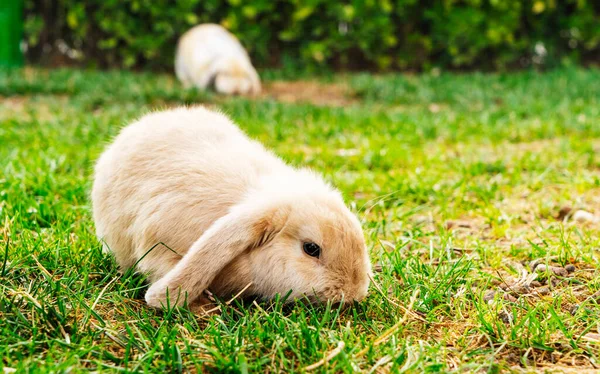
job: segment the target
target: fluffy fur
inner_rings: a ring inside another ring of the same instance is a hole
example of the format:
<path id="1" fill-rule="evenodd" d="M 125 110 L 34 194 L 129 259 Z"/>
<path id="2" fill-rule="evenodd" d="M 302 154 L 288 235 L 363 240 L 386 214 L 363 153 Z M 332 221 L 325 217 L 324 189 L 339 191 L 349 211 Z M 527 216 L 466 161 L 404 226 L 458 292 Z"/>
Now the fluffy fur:
<path id="1" fill-rule="evenodd" d="M 360 223 L 344 204 L 339 193 L 310 171 L 290 167 L 258 143 L 251 140 L 224 115 L 197 106 L 193 109 L 183 108 L 149 114 L 123 129 L 97 161 L 92 196 L 94 218 L 98 235 L 123 269 L 137 265 L 137 270 L 147 273 L 152 284 L 146 294 L 146 302 L 154 307 L 195 302 L 206 288 L 221 297 L 231 296 L 251 284 L 245 293 L 268 298 L 291 291 L 291 299 L 305 297 L 314 300 L 352 301 L 364 299 L 367 291 L 371 269 Z M 322 247 L 321 258 L 310 257 L 302 249 L 305 241 L 314 242 Z"/>
<path id="2" fill-rule="evenodd" d="M 201 89 L 205 89 L 213 83 L 216 91 L 228 95 L 238 94 L 242 95 L 253 94 L 258 94 L 261 90 L 260 80 L 245 50 L 236 37 L 219 25 L 213 24 L 203 24 L 193 28 L 180 37 L 175 58 L 175 68 L 177 77 L 186 87 L 195 86 Z"/>

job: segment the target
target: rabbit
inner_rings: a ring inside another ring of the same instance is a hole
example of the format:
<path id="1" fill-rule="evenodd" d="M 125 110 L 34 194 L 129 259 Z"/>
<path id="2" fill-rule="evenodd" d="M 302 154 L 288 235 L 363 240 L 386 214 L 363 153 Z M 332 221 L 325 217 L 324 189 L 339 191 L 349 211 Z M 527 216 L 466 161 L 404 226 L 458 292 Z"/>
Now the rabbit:
<path id="1" fill-rule="evenodd" d="M 151 284 L 144 297 L 148 305 L 156 308 L 204 303 L 203 291 L 209 291 L 219 297 L 228 297 L 244 290 L 244 294 L 265 299 L 288 295 L 288 301 L 300 299 L 315 303 L 331 300 L 336 303 L 362 300 L 366 296 L 372 271 L 361 226 L 358 219 L 346 206 L 339 192 L 310 170 L 293 168 L 248 136 L 224 115 L 199 106 L 192 108 L 179 108 L 148 114 L 123 129 L 97 160 L 91 196 L 97 235 L 104 243 L 104 249 L 113 253 L 122 270 L 135 266 L 138 271 L 146 273 Z"/>
<path id="2" fill-rule="evenodd" d="M 182 35 L 178 43 L 175 60 L 175 74 L 185 87 L 195 86 L 200 89 L 205 89 L 213 84 L 216 91 L 223 94 L 232 95 L 236 94 L 245 95 L 256 95 L 260 93 L 261 87 L 259 76 L 251 63 L 248 55 L 236 37 L 220 25 L 212 24 L 203 24 L 194 27 Z"/>

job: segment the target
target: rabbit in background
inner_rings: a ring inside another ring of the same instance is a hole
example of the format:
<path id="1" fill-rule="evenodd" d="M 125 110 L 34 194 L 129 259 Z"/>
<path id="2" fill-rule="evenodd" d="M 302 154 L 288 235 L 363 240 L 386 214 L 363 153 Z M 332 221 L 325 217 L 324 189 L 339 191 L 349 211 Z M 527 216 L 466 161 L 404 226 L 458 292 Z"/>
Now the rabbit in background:
<path id="1" fill-rule="evenodd" d="M 175 70 L 177 78 L 188 88 L 194 86 L 203 90 L 213 85 L 217 92 L 229 95 L 255 95 L 260 93 L 261 87 L 259 76 L 251 63 L 247 53 L 236 37 L 220 25 L 212 24 L 203 24 L 194 27 L 182 35 L 178 43 L 175 60 Z"/>
<path id="2" fill-rule="evenodd" d="M 267 299 L 289 293 L 289 300 L 306 297 L 313 302 L 324 301 L 349 302 L 362 300 L 366 296 L 371 272 L 371 266 L 360 223 L 346 206 L 340 194 L 312 171 L 292 168 L 257 142 L 250 139 L 224 115 L 200 107 L 176 109 L 149 114 L 123 129 L 97 161 L 92 194 L 93 212 L 97 234 L 105 244 L 105 250 L 113 253 L 122 270 L 135 266 L 137 270 L 148 274 L 151 285 L 145 296 L 147 303 L 152 307 L 191 305 L 201 309 L 207 303 L 202 294 L 206 289 L 219 297 L 229 297 L 245 289 L 245 294 Z M 156 243 L 165 243 L 169 248 Z"/>

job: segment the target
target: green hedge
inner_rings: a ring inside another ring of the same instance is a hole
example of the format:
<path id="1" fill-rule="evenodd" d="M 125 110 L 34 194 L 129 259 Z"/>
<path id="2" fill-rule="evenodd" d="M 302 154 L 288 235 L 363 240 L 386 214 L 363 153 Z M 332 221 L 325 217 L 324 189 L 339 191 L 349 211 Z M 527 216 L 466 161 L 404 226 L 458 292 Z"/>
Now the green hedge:
<path id="1" fill-rule="evenodd" d="M 46 62 L 51 58 L 65 53 L 85 64 L 103 67 L 130 67 L 171 68 L 177 37 L 196 23 L 211 22 L 221 23 L 239 37 L 258 66 L 284 65 L 302 68 L 326 65 L 338 68 L 411 69 L 427 69 L 432 67 L 497 69 L 535 65 L 548 66 L 562 63 L 592 61 L 600 55 L 600 1 L 592 0 L 433 0 L 429 1 L 397 0 L 330 1 L 326 0 L 179 0 L 26 0 L 26 32 L 29 61 Z"/>

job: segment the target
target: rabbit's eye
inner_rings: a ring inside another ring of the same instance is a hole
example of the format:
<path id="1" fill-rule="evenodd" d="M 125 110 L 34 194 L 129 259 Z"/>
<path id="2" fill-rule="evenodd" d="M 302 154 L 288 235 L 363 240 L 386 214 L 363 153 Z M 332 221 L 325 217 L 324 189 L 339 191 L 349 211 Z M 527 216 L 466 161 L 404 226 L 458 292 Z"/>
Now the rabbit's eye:
<path id="1" fill-rule="evenodd" d="M 321 248 L 317 244 L 310 242 L 306 242 L 304 243 L 303 244 L 303 249 L 305 253 L 312 257 L 316 257 L 319 258 L 320 256 Z"/>

